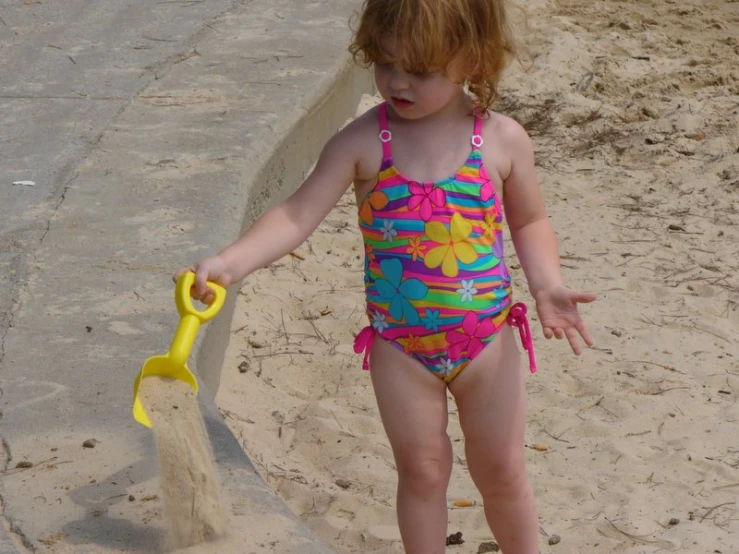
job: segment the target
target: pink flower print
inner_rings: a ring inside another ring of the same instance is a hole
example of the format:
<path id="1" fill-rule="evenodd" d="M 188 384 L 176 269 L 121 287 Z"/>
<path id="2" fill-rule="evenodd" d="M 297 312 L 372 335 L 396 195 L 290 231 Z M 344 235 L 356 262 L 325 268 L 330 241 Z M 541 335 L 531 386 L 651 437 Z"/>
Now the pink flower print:
<path id="1" fill-rule="evenodd" d="M 429 221 L 433 213 L 432 205 L 438 207 L 443 207 L 446 203 L 446 196 L 444 190 L 435 186 L 433 183 L 423 183 L 412 182 L 408 184 L 411 196 L 408 202 L 408 207 L 409 211 L 416 210 L 420 205 L 420 216 L 423 221 Z"/>
<path id="2" fill-rule="evenodd" d="M 486 179 L 480 189 L 480 196 L 481 200 L 486 202 L 492 198 L 494 193 L 494 185 L 490 179 Z"/>
<path id="3" fill-rule="evenodd" d="M 446 340 L 449 344 L 448 353 L 449 359 L 453 361 L 459 360 L 465 350 L 470 359 L 474 359 L 483 350 L 484 346 L 480 339 L 488 338 L 496 331 L 491 319 L 487 318 L 480 322 L 474 312 L 468 312 L 463 321 L 461 333 L 458 329 L 446 333 Z"/>

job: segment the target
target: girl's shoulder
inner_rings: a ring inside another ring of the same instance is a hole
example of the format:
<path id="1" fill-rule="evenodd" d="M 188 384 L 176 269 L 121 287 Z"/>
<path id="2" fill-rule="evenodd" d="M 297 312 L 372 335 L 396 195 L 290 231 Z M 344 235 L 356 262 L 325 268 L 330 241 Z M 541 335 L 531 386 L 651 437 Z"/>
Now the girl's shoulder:
<path id="1" fill-rule="evenodd" d="M 347 139 L 363 141 L 369 141 L 379 136 L 379 119 L 378 114 L 379 106 L 374 106 L 351 120 L 339 133 L 343 138 Z"/>
<path id="2" fill-rule="evenodd" d="M 506 181 L 514 167 L 524 167 L 533 166 L 533 144 L 525 128 L 514 119 L 500 113 L 490 110 L 483 115 L 482 135 L 483 141 L 482 151 L 484 159 L 494 164 L 502 181 Z"/>
<path id="3" fill-rule="evenodd" d="M 355 118 L 336 134 L 334 140 L 339 142 L 352 153 L 356 161 L 358 179 L 370 179 L 375 177 L 379 170 L 379 162 L 382 157 L 382 144 L 379 138 L 380 129 L 379 125 L 378 112 L 379 107 L 375 106 Z"/>
<path id="4" fill-rule="evenodd" d="M 483 124 L 482 129 L 483 138 L 489 138 L 492 140 L 500 140 L 506 143 L 512 142 L 517 143 L 523 141 L 528 142 L 530 139 L 527 132 L 523 126 L 513 118 L 492 110 L 482 113 Z"/>

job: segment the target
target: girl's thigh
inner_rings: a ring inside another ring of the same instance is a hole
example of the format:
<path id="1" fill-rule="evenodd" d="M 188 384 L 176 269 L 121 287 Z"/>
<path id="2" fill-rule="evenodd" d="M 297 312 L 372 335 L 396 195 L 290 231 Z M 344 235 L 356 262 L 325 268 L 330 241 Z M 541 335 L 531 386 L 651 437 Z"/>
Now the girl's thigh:
<path id="1" fill-rule="evenodd" d="M 461 427 L 465 437 L 466 449 L 472 448 L 485 457 L 510 456 L 514 451 L 523 449 L 526 415 L 526 403 L 523 373 L 521 367 L 521 356 L 517 347 L 513 331 L 510 326 L 505 325 L 497 337 L 451 382 L 449 387 L 457 403 Z"/>
<path id="2" fill-rule="evenodd" d="M 446 384 L 418 362 L 378 337 L 370 356 L 371 376 L 382 421 L 394 452 L 398 463 L 402 463 L 403 459 L 436 458 L 443 455 L 448 447 L 449 440 L 446 432 L 448 419 Z"/>

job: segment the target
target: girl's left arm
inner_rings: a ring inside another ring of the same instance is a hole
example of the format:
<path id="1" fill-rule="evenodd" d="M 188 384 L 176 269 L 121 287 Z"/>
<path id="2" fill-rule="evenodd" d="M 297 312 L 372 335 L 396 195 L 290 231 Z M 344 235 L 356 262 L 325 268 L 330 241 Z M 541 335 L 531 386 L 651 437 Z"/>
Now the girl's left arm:
<path id="1" fill-rule="evenodd" d="M 509 174 L 504 183 L 504 206 L 515 249 L 528 282 L 530 293 L 535 300 L 545 337 L 567 338 L 574 352 L 580 354 L 579 334 L 589 346 L 594 342 L 578 313 L 577 304 L 593 302 L 596 298 L 595 294 L 572 291 L 565 286 L 561 270 L 557 237 L 546 210 L 536 175 L 532 142 L 524 129 L 512 120 L 507 120 L 503 125 L 504 140 L 509 149 L 511 164 Z"/>
<path id="2" fill-rule="evenodd" d="M 503 198 L 506 217 L 516 251 L 527 279 L 531 294 L 535 298 L 539 291 L 563 285 L 564 281 L 561 272 L 557 238 L 543 202 L 535 168 L 532 142 L 523 128 L 510 119 L 504 125 L 505 141 L 510 150 L 511 165 L 509 174 L 504 183 Z"/>

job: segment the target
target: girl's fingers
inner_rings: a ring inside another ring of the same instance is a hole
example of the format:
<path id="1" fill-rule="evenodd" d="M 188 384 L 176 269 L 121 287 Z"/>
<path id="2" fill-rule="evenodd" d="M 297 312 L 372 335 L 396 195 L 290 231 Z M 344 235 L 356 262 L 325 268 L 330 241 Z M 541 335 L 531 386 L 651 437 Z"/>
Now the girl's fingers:
<path id="1" fill-rule="evenodd" d="M 579 343 L 577 330 L 571 327 L 566 329 L 565 333 L 569 343 L 574 353 L 579 356 L 581 353 L 581 348 Z"/>
<path id="2" fill-rule="evenodd" d="M 567 326 L 562 328 L 558 327 L 543 327 L 544 338 L 549 339 L 555 337 L 560 340 L 566 338 L 575 354 L 580 356 L 582 349 L 579 337 L 581 337 L 587 346 L 593 346 L 594 342 L 592 337 L 583 322 L 579 321 L 572 326 Z"/>
<path id="3" fill-rule="evenodd" d="M 206 285 L 208 278 L 208 270 L 205 268 L 200 268 L 196 271 L 195 288 L 196 293 L 198 299 L 202 299 L 206 294 L 208 290 Z"/>
<path id="4" fill-rule="evenodd" d="M 188 267 L 184 267 L 179 269 L 173 274 L 173 281 L 176 283 L 179 279 L 182 274 L 188 271 L 193 271 L 192 268 Z"/>
<path id="5" fill-rule="evenodd" d="M 589 346 L 593 346 L 595 340 L 593 339 L 584 323 L 585 322 L 580 321 L 576 326 L 577 330 L 583 339 L 585 343 Z"/>
<path id="6" fill-rule="evenodd" d="M 572 291 L 570 298 L 572 302 L 579 303 L 589 303 L 593 302 L 597 299 L 597 295 L 594 293 L 588 293 Z"/>

